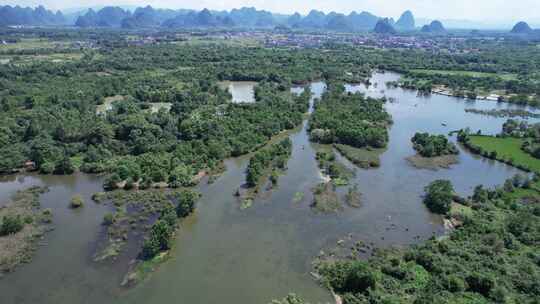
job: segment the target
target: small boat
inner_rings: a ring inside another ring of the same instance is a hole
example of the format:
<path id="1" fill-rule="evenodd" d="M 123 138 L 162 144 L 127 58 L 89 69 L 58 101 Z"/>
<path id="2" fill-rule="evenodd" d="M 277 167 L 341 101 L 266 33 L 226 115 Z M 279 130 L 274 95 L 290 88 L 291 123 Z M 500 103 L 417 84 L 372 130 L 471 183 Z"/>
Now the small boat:
<path id="1" fill-rule="evenodd" d="M 446 127 L 447 125 L 447 124 L 443 122 L 442 124 L 441 122 L 441 125 Z"/>

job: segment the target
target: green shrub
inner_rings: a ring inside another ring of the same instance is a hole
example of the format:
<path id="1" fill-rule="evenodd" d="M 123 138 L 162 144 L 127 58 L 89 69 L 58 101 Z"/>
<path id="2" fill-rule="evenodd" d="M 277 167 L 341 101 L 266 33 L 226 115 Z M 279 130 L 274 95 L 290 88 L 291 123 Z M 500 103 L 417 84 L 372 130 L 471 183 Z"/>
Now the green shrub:
<path id="1" fill-rule="evenodd" d="M 364 292 L 370 288 L 374 289 L 376 282 L 376 278 L 370 267 L 363 262 L 355 262 L 347 274 L 343 288 L 342 292 Z"/>
<path id="2" fill-rule="evenodd" d="M 104 225 L 108 226 L 113 224 L 115 221 L 114 215 L 111 213 L 106 213 L 103 219 L 103 225 Z"/>
<path id="3" fill-rule="evenodd" d="M 158 241 L 155 237 L 150 237 L 150 238 L 144 241 L 141 256 L 141 258 L 145 260 L 149 260 L 153 258 L 159 253 L 160 249 L 159 239 Z"/>
<path id="4" fill-rule="evenodd" d="M 450 275 L 443 278 L 443 285 L 445 289 L 453 293 L 460 292 L 461 292 L 465 290 L 467 286 L 464 280 L 461 278 L 455 275 Z"/>
<path id="5" fill-rule="evenodd" d="M 55 166 L 54 171 L 55 174 L 64 175 L 68 175 L 72 174 L 75 170 L 75 168 L 69 157 L 65 156 L 62 160 L 58 161 Z"/>
<path id="6" fill-rule="evenodd" d="M 118 188 L 117 184 L 121 181 L 121 180 L 118 174 L 111 174 L 105 181 L 103 187 L 107 190 L 114 190 Z"/>
<path id="7" fill-rule="evenodd" d="M 491 291 L 495 284 L 492 278 L 478 273 L 474 273 L 470 275 L 466 278 L 466 280 L 470 291 L 479 293 L 486 297 L 488 297 Z"/>
<path id="8" fill-rule="evenodd" d="M 176 208 L 176 213 L 179 218 L 182 218 L 187 216 L 193 212 L 194 211 L 196 202 L 199 197 L 199 193 L 192 191 L 185 191 L 177 195 L 178 204 Z"/>
<path id="9" fill-rule="evenodd" d="M 45 162 L 47 163 L 43 163 L 40 167 L 40 173 L 45 174 L 52 174 L 54 171 L 55 167 L 54 163 L 50 162 Z"/>
<path id="10" fill-rule="evenodd" d="M 4 236 L 16 233 L 20 231 L 24 228 L 24 222 L 20 215 L 7 215 L 2 218 L 2 223 L 0 227 L 0 236 Z"/>
<path id="11" fill-rule="evenodd" d="M 81 195 L 76 195 L 72 197 L 70 201 L 70 207 L 74 209 L 80 208 L 84 206 L 84 200 Z"/>

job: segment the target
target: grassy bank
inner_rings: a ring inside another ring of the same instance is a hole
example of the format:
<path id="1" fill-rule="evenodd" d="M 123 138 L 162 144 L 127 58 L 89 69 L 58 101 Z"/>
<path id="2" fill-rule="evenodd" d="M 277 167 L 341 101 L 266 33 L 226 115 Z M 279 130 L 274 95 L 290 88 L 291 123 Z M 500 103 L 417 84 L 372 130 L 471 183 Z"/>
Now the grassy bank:
<path id="1" fill-rule="evenodd" d="M 372 147 L 364 148 L 356 148 L 351 146 L 340 144 L 335 144 L 334 146 L 343 156 L 356 165 L 360 167 L 365 169 L 379 167 L 380 165 L 380 155 L 387 150 L 384 148 L 370 148 Z"/>
<path id="2" fill-rule="evenodd" d="M 534 172 L 540 173 L 540 159 L 535 158 L 521 149 L 524 139 L 519 138 L 505 137 L 503 138 L 487 136 L 469 136 L 469 141 L 466 143 L 467 147 L 475 152 L 494 159 L 504 162 L 522 169 L 527 169 Z"/>

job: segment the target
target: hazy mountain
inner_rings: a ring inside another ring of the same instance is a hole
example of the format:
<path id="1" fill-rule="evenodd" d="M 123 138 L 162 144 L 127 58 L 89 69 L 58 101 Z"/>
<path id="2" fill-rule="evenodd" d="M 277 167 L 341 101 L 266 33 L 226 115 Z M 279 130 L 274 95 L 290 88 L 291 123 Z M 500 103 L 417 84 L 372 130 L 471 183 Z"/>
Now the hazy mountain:
<path id="1" fill-rule="evenodd" d="M 25 8 L 18 6 L 13 7 L 8 5 L 6 6 L 0 6 L 0 26 L 17 25 L 30 25 L 34 26 L 53 25 L 61 25 L 66 23 L 66 20 L 64 16 L 60 11 L 54 12 L 46 9 L 42 6 L 39 6 L 34 9 L 27 7 Z"/>
<path id="2" fill-rule="evenodd" d="M 77 18 L 75 25 L 79 27 L 119 27 L 124 19 L 131 17 L 131 13 L 119 7 L 104 7 L 96 13 L 93 9 L 89 9 L 86 14 Z"/>
<path id="3" fill-rule="evenodd" d="M 489 30 L 506 30 L 510 31 L 515 24 L 511 21 L 497 20 L 488 20 L 480 21 L 476 20 L 458 19 L 442 19 L 438 20 L 441 21 L 447 29 L 466 29 Z M 421 18 L 415 18 L 416 26 L 422 27 L 424 25 L 428 25 L 435 19 Z M 529 25 L 534 28 L 536 26 L 540 27 L 540 20 L 529 22 Z"/>
<path id="4" fill-rule="evenodd" d="M 290 14 L 272 13 L 271 12 L 274 21 L 276 24 L 277 25 L 283 25 L 287 24 L 287 21 L 291 15 Z"/>
<path id="5" fill-rule="evenodd" d="M 413 15 L 411 11 L 405 11 L 401 16 L 396 23 L 395 26 L 397 29 L 405 31 L 410 31 L 415 29 L 415 20 Z"/>
<path id="6" fill-rule="evenodd" d="M 287 25 L 294 27 L 298 25 L 302 19 L 302 16 L 297 12 L 295 12 L 295 13 L 287 18 Z"/>
<path id="7" fill-rule="evenodd" d="M 93 9 L 89 9 L 83 16 L 79 16 L 75 22 L 75 26 L 80 27 L 93 27 L 98 26 L 98 18 L 97 14 Z"/>
<path id="8" fill-rule="evenodd" d="M 350 21 L 346 15 L 335 13 L 331 13 L 327 16 L 327 20 L 325 28 L 329 30 L 336 31 L 352 31 L 353 29 L 352 23 Z"/>
<path id="9" fill-rule="evenodd" d="M 302 18 L 302 20 L 297 25 L 298 27 L 309 28 L 323 28 L 326 24 L 326 16 L 323 12 L 315 10 L 312 10 L 306 17 Z"/>
<path id="10" fill-rule="evenodd" d="M 121 26 L 122 20 L 131 16 L 130 12 L 118 7 L 106 7 L 97 12 L 97 14 L 99 21 L 99 25 L 104 26 Z"/>
<path id="11" fill-rule="evenodd" d="M 533 30 L 529 25 L 528 23 L 522 21 L 520 22 L 519 22 L 512 28 L 511 33 L 516 34 L 529 34 L 533 32 Z"/>
<path id="12" fill-rule="evenodd" d="M 382 19 L 379 19 L 379 20 L 375 26 L 373 31 L 376 33 L 381 34 L 394 34 L 397 32 L 396 31 L 392 25 L 390 19 L 386 18 Z"/>
<path id="13" fill-rule="evenodd" d="M 441 22 L 437 20 L 434 21 L 433 21 L 428 25 L 424 25 L 421 30 L 422 32 L 427 33 L 442 33 L 446 32 L 446 30 Z"/>
<path id="14" fill-rule="evenodd" d="M 353 12 L 348 15 L 334 12 L 327 14 L 321 11 L 313 10 L 305 17 L 297 13 L 290 15 L 278 15 L 262 10 L 258 10 L 253 7 L 244 7 L 227 11 L 212 11 L 205 9 L 201 11 L 184 10 L 155 9 L 150 6 L 134 8 L 133 13 L 127 8 L 119 6 L 109 6 L 84 9 L 72 9 L 69 14 L 69 18 L 65 18 L 60 12 L 56 15 L 40 6 L 35 11 L 28 8 L 12 7 L 0 7 L 0 25 L 7 24 L 49 25 L 69 23 L 79 27 L 107 27 L 138 28 L 151 28 L 163 26 L 173 28 L 187 27 L 191 28 L 200 27 L 230 27 L 234 26 L 247 28 L 262 27 L 271 28 L 277 25 L 287 25 L 295 28 L 318 29 L 324 29 L 336 31 L 368 31 L 373 29 L 380 18 L 368 12 L 357 13 Z M 399 21 L 405 25 L 410 24 L 410 17 L 406 13 Z M 387 24 L 391 26 L 394 24 L 394 19 L 385 19 Z"/>
<path id="15" fill-rule="evenodd" d="M 380 18 L 368 12 L 362 12 L 359 14 L 355 12 L 350 13 L 349 15 L 333 12 L 326 14 L 320 11 L 312 10 L 307 16 L 303 17 L 300 14 L 296 13 L 288 18 L 287 23 L 290 26 L 297 28 L 325 29 L 339 31 L 356 31 L 361 30 L 365 31 L 372 30 L 375 26 Z M 389 19 L 388 22 L 392 22 Z"/>
<path id="16" fill-rule="evenodd" d="M 227 15 L 218 15 L 214 14 L 207 9 L 203 9 L 202 11 L 198 12 L 190 12 L 186 14 L 180 14 L 173 18 L 167 20 L 163 22 L 162 26 L 172 28 L 177 28 L 214 27 L 230 27 L 235 26 L 235 24 L 231 17 Z"/>
<path id="17" fill-rule="evenodd" d="M 147 28 L 158 27 L 166 20 L 176 17 L 180 13 L 174 10 L 168 9 L 155 9 L 151 6 L 147 6 L 143 8 L 137 8 L 131 17 L 124 19 L 121 24 L 122 28 Z"/>
<path id="18" fill-rule="evenodd" d="M 353 12 L 349 14 L 348 18 L 352 26 L 355 30 L 372 30 L 375 26 L 380 18 L 368 12 L 362 12 L 359 14 L 353 11 Z"/>
<path id="19" fill-rule="evenodd" d="M 275 15 L 270 12 L 249 7 L 234 9 L 229 12 L 225 11 L 211 11 L 207 9 L 198 12 L 191 10 L 160 10 L 148 6 L 143 8 L 137 8 L 132 15 L 119 7 L 107 7 L 96 12 L 90 8 L 83 16 L 78 18 L 76 25 L 81 27 L 102 26 L 121 26 L 125 28 L 148 28 L 161 26 L 171 28 L 222 27 L 230 27 L 234 26 L 247 28 L 260 27 L 271 28 L 281 24 L 296 28 L 323 29 L 339 31 L 372 30 L 380 18 L 365 11 L 359 14 L 354 12 L 348 15 L 334 12 L 327 14 L 313 9 L 306 17 L 296 13 L 290 16 L 284 15 Z M 393 19 L 385 19 L 390 26 L 394 23 Z"/>
<path id="20" fill-rule="evenodd" d="M 261 10 L 257 10 L 253 7 L 243 7 L 243 8 L 231 10 L 228 16 L 232 19 L 235 24 L 241 25 L 247 27 L 268 27 L 274 25 L 274 18 L 271 12 Z"/>

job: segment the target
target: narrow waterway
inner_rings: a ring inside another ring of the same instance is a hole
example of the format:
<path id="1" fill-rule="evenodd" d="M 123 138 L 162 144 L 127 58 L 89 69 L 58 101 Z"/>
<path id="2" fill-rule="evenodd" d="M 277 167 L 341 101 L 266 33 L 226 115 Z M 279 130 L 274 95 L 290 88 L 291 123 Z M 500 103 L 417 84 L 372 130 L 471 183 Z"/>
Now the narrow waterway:
<path id="1" fill-rule="evenodd" d="M 47 245 L 39 248 L 33 262 L 0 279 L 0 292 L 3 303 L 253 303 L 266 303 L 294 292 L 314 303 L 333 301 L 328 292 L 314 281 L 309 274 L 313 257 L 322 249 L 335 245 L 337 240 L 348 234 L 379 246 L 404 245 L 444 233 L 440 218 L 429 213 L 420 200 L 425 185 L 438 178 L 450 179 L 459 193 L 467 196 L 478 183 L 490 186 L 500 184 L 518 171 L 503 164 L 479 158 L 461 149 L 458 164 L 449 169 L 435 171 L 415 169 L 404 159 L 414 153 L 409 139 L 418 131 L 446 134 L 450 131 L 466 127 L 486 133 L 498 133 L 505 119 L 466 113 L 465 108 L 489 109 L 508 106 L 486 101 L 471 102 L 444 96 L 418 97 L 414 91 L 386 88 L 384 82 L 397 79 L 396 73 L 375 74 L 372 81 L 377 86 L 349 85 L 348 91 L 360 91 L 377 98 L 383 94 L 396 100 L 386 106 L 393 118 L 388 150 L 381 156 L 381 168 L 366 170 L 357 169 L 353 183 L 357 184 L 362 195 L 362 205 L 358 209 L 346 207 L 344 211 L 334 214 L 318 214 L 311 210 L 311 190 L 320 180 L 313 147 L 306 136 L 307 121 L 299 128 L 288 133 L 294 145 L 287 172 L 279 178 L 279 187 L 257 199 L 249 209 L 241 210 L 233 192 L 244 182 L 248 156 L 226 161 L 227 171 L 214 184 L 198 186 L 203 195 L 195 214 L 183 222 L 171 259 L 147 280 L 132 290 L 118 288 L 126 265 L 96 264 L 91 261 L 94 246 L 103 230 L 100 224 L 107 208 L 90 202 L 90 194 L 101 190 L 101 178 L 81 174 L 65 177 L 43 176 L 20 176 L 0 181 L 0 197 L 3 201 L 17 190 L 33 185 L 48 185 L 51 190 L 40 198 L 44 207 L 53 209 L 56 229 L 46 236 Z M 82 210 L 67 209 L 69 198 L 81 192 L 88 202 Z M 310 85 L 316 99 L 324 90 L 324 83 L 318 82 Z M 293 199 L 297 193 L 303 193 L 303 199 L 295 203 Z"/>

